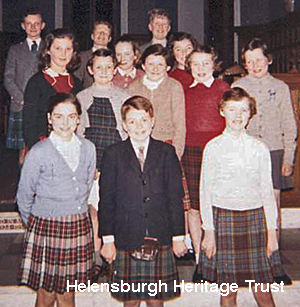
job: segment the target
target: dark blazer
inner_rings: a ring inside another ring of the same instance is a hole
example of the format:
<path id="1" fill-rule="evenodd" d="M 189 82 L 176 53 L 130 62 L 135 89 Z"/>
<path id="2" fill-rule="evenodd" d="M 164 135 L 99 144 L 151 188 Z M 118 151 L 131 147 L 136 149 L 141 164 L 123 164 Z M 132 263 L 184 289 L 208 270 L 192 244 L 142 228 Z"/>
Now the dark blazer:
<path id="1" fill-rule="evenodd" d="M 55 89 L 50 84 L 44 77 L 42 72 L 38 72 L 33 76 L 29 80 L 25 90 L 24 97 L 23 122 L 23 134 L 25 141 L 26 145 L 30 148 L 39 141 L 39 137 L 48 135 L 47 111 L 49 98 L 56 93 Z M 77 93 L 82 90 L 82 85 L 79 79 L 74 76 L 75 83 L 73 88 L 71 92 L 76 96 Z"/>
<path id="2" fill-rule="evenodd" d="M 147 228 L 149 237 L 156 237 L 160 244 L 171 245 L 172 241 L 172 236 L 184 235 L 184 216 L 182 198 L 184 194 L 182 184 L 182 174 L 179 162 L 173 146 L 157 140 L 150 138 L 149 146 L 143 172 L 141 170 L 140 165 L 131 143 L 130 139 L 115 144 L 106 149 L 103 156 L 100 181 L 100 201 L 98 214 L 99 220 L 99 236 L 114 235 L 116 247 L 122 250 L 132 250 L 143 244 Z"/>
<path id="3" fill-rule="evenodd" d="M 79 68 L 74 72 L 74 74 L 77 78 L 81 80 L 84 89 L 92 85 L 94 80 L 92 76 L 88 73 L 87 67 L 87 63 L 89 59 L 93 53 L 92 49 L 89 49 L 89 50 L 81 52 L 79 55 L 81 59 L 81 64 Z"/>
<path id="4" fill-rule="evenodd" d="M 21 111 L 23 106 L 21 104 L 24 100 L 24 93 L 26 85 L 28 81 L 38 70 L 38 56 L 34 55 L 30 50 L 26 39 L 23 41 L 10 47 L 6 61 L 5 71 L 4 76 L 4 84 L 6 89 L 9 93 L 11 97 L 11 103 L 10 107 L 12 112 L 17 112 Z M 42 40 L 38 48 L 40 49 L 43 43 Z"/>

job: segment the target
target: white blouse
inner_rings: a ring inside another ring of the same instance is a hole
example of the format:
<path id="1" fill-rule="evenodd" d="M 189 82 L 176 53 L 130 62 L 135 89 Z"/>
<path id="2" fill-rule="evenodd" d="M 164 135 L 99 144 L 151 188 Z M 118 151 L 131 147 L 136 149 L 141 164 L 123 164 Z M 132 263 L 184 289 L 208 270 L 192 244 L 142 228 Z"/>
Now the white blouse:
<path id="1" fill-rule="evenodd" d="M 230 210 L 239 210 L 239 211 L 256 209 L 262 207 L 264 208 L 268 229 L 276 229 L 277 211 L 273 188 L 271 173 L 271 163 L 269 150 L 262 142 L 250 136 L 244 132 L 240 136 L 236 137 L 228 133 L 225 129 L 222 135 L 215 138 L 208 143 L 204 151 L 200 183 L 200 197 L 201 215 L 203 223 L 203 229 L 214 229 L 213 221 L 212 206 Z"/>

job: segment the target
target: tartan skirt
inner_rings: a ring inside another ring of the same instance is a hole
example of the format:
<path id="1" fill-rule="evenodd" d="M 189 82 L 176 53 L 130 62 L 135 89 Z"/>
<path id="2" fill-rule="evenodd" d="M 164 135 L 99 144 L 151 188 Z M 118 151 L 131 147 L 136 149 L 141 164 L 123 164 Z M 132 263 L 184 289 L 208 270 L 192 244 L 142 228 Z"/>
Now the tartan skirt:
<path id="1" fill-rule="evenodd" d="M 94 271 L 94 248 L 92 226 L 88 212 L 82 214 L 78 214 L 59 217 L 48 218 L 38 217 L 31 215 L 28 220 L 24 240 L 22 261 L 17 282 L 21 285 L 26 285 L 35 290 L 42 288 L 50 292 L 55 292 L 61 294 L 67 291 L 67 280 L 71 286 L 75 284 L 75 279 L 78 283 L 83 283 L 87 284 L 88 280 L 92 279 Z M 75 291 L 73 286 L 69 291 Z"/>
<path id="2" fill-rule="evenodd" d="M 23 133 L 22 124 L 23 120 L 22 111 L 18 112 L 13 112 L 11 111 L 9 116 L 9 120 L 8 131 L 6 141 L 6 146 L 7 148 L 18 149 L 24 149 L 25 147 L 25 142 L 23 137 Z"/>
<path id="3" fill-rule="evenodd" d="M 111 291 L 111 296 L 120 301 L 141 300 L 168 300 L 180 296 L 180 291 L 177 286 L 174 290 L 174 281 L 179 285 L 179 277 L 172 249 L 169 245 L 160 245 L 157 257 L 155 261 L 141 261 L 133 259 L 130 255 L 130 252 L 121 250 L 117 250 L 117 254 L 116 259 L 113 264 L 113 268 L 112 283 L 119 284 L 119 291 L 115 292 Z M 121 291 L 121 284 L 128 283 L 130 286 L 130 291 L 126 292 Z M 157 294 L 154 296 L 149 295 L 151 289 L 155 289 L 152 283 L 156 284 L 157 290 Z M 164 282 L 167 286 L 158 286 Z M 143 290 L 143 283 L 147 284 L 146 285 Z"/>
<path id="4" fill-rule="evenodd" d="M 190 201 L 190 206 L 191 208 L 199 211 L 200 209 L 199 193 L 200 177 L 203 149 L 195 146 L 186 146 L 184 152 L 182 159 L 182 164 L 186 178 L 187 185 Z"/>
<path id="5" fill-rule="evenodd" d="M 281 263 L 280 255 L 278 250 L 273 253 L 269 259 L 267 256 L 267 231 L 265 217 L 263 208 L 243 211 L 236 211 L 213 207 L 213 213 L 215 229 L 216 245 L 216 255 L 209 260 L 203 251 L 200 252 L 198 268 L 197 270 L 198 276 L 197 280 L 201 279 L 204 281 L 215 282 L 219 284 L 224 283 L 235 283 L 239 286 L 250 286 L 244 280 L 255 280 L 256 283 L 274 283 L 274 276 L 284 276 L 285 273 Z"/>

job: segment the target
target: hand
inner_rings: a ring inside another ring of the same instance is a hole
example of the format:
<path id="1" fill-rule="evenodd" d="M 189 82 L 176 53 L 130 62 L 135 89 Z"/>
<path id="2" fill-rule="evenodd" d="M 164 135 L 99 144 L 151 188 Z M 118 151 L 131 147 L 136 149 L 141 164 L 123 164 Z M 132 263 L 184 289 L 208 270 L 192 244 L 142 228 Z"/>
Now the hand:
<path id="1" fill-rule="evenodd" d="M 216 253 L 215 235 L 214 230 L 205 230 L 204 238 L 201 245 L 201 249 L 206 255 L 208 259 L 211 259 Z"/>
<path id="2" fill-rule="evenodd" d="M 178 257 L 180 257 L 184 256 L 187 251 L 187 248 L 183 240 L 179 240 L 181 241 L 173 241 L 173 250 L 174 254 Z"/>
<path id="3" fill-rule="evenodd" d="M 94 175 L 94 180 L 97 180 L 99 178 L 100 174 L 100 172 L 96 169 L 95 168 Z"/>
<path id="4" fill-rule="evenodd" d="M 277 237 L 276 230 L 268 230 L 267 237 L 267 257 L 270 257 L 274 251 L 278 250 L 278 242 Z"/>
<path id="5" fill-rule="evenodd" d="M 282 167 L 282 171 L 281 169 L 282 175 L 283 176 L 290 176 L 292 174 L 293 170 L 293 165 L 287 164 L 283 164 Z"/>
<path id="6" fill-rule="evenodd" d="M 106 260 L 110 265 L 116 258 L 116 250 L 114 242 L 110 242 L 108 243 L 104 243 L 102 248 L 101 250 L 101 254 Z"/>

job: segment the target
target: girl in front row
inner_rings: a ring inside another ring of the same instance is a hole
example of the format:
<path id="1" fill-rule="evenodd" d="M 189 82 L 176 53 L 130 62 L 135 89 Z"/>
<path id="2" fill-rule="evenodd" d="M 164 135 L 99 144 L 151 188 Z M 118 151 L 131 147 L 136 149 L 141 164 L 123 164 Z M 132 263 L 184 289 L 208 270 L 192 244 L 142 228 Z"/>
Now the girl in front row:
<path id="1" fill-rule="evenodd" d="M 26 225 L 26 229 L 21 267 L 19 278 L 19 283 L 24 284 L 37 291 L 36 307 L 51 306 L 57 301 L 58 306 L 65 307 L 75 306 L 75 297 L 74 292 L 67 292 L 67 282 L 72 285 L 76 282 L 85 284 L 93 277 L 94 265 L 93 258 L 94 254 L 93 235 L 91 221 L 88 213 L 87 200 L 93 181 L 96 158 L 95 146 L 89 141 L 80 137 L 75 134 L 81 112 L 80 104 L 72 94 L 64 93 L 58 93 L 49 99 L 47 115 L 49 124 L 52 128 L 49 138 L 39 142 L 30 150 L 23 166 L 17 194 L 17 200 L 22 219 Z M 75 291 L 72 287 L 70 291 Z"/>
<path id="2" fill-rule="evenodd" d="M 256 289 L 252 288 L 253 294 L 259 306 L 275 306 L 271 292 L 262 291 L 268 289 L 267 283 L 273 283 L 275 275 L 284 275 L 280 259 L 276 234 L 277 223 L 277 214 L 276 203 L 273 191 L 271 172 L 271 162 L 268 148 L 260 141 L 248 135 L 245 130 L 250 118 L 256 114 L 256 102 L 243 89 L 236 87 L 225 93 L 220 103 L 220 112 L 226 121 L 226 127 L 222 134 L 209 142 L 204 150 L 200 188 L 200 204 L 204 233 L 198 267 L 198 272 L 202 280 L 219 283 L 235 283 L 239 286 L 248 286 L 247 279 L 263 284 Z M 231 292 L 226 296 L 221 296 L 221 306 L 236 306 L 237 292 Z"/>
<path id="3" fill-rule="evenodd" d="M 99 49 L 93 53 L 87 64 L 88 71 L 93 76 L 94 80 L 93 85 L 78 93 L 77 97 L 82 107 L 82 112 L 81 121 L 79 127 L 79 134 L 88 139 L 95 144 L 97 153 L 95 179 L 89 200 L 89 208 L 92 219 L 94 231 L 96 256 L 96 275 L 100 275 L 102 262 L 100 255 L 101 240 L 98 237 L 98 221 L 97 214 L 99 198 L 99 186 L 98 182 L 102 156 L 105 148 L 113 144 L 126 138 L 127 136 L 122 127 L 121 113 L 120 112 L 122 104 L 128 97 L 124 89 L 118 88 L 112 82 L 116 61 L 112 51 L 107 49 Z"/>

